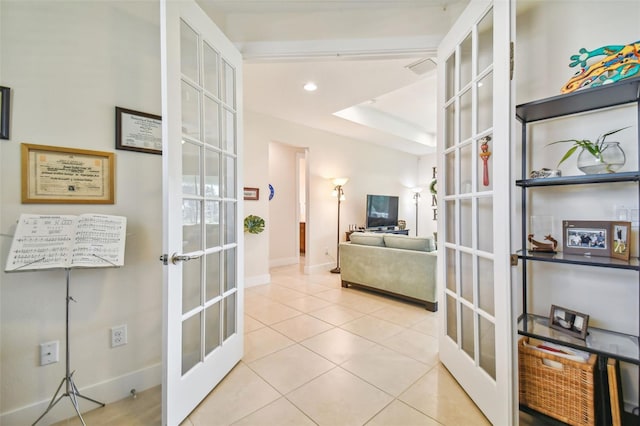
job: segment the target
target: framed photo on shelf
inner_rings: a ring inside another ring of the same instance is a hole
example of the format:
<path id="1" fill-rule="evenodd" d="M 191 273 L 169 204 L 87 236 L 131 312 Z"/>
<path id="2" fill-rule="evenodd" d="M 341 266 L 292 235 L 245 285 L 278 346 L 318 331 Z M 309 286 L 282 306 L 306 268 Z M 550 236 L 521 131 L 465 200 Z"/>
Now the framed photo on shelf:
<path id="1" fill-rule="evenodd" d="M 146 113 L 127 109 L 119 107 L 115 107 L 116 119 L 116 140 L 115 145 L 116 149 L 127 150 L 162 155 L 162 125 L 161 116 Z"/>
<path id="2" fill-rule="evenodd" d="M 9 139 L 10 137 L 9 127 L 10 119 L 10 99 L 11 89 L 7 87 L 0 86 L 0 139 Z"/>
<path id="3" fill-rule="evenodd" d="M 575 254 L 607 257 L 611 257 L 611 222 L 607 221 L 577 221 L 563 220 L 563 252 L 567 254 Z"/>
<path id="4" fill-rule="evenodd" d="M 550 313 L 549 322 L 550 327 L 583 340 L 587 337 L 589 315 L 581 313 L 558 306 L 552 304 Z"/>
<path id="5" fill-rule="evenodd" d="M 22 203 L 94 204 L 114 204 L 114 154 L 110 152 L 103 152 L 53 146 L 36 145 L 21 143 Z"/>
<path id="6" fill-rule="evenodd" d="M 612 240 L 611 246 L 612 248 L 611 257 L 628 261 L 630 258 L 630 253 L 629 240 L 631 228 L 631 222 L 612 222 L 611 240 Z"/>
<path id="7" fill-rule="evenodd" d="M 259 188 L 256 188 L 244 187 L 244 200 L 259 200 Z"/>

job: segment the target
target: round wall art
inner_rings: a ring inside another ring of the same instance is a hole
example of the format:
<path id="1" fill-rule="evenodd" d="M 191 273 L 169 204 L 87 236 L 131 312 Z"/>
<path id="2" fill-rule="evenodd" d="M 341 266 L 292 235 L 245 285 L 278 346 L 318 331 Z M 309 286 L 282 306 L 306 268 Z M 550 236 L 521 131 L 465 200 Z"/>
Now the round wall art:
<path id="1" fill-rule="evenodd" d="M 273 198 L 275 193 L 274 188 L 271 184 L 268 185 L 269 189 L 269 200 L 273 200 L 271 199 Z"/>

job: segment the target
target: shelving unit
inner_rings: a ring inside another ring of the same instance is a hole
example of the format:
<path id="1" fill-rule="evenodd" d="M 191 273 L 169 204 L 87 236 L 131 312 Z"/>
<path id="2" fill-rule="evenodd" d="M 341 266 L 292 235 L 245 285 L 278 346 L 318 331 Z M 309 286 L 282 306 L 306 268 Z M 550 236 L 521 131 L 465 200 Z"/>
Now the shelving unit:
<path id="1" fill-rule="evenodd" d="M 560 186 L 601 185 L 614 185 L 620 183 L 636 183 L 639 202 L 640 200 L 640 171 L 636 171 L 597 175 L 589 175 L 528 179 L 529 168 L 527 153 L 528 125 L 554 118 L 567 117 L 580 113 L 633 103 L 637 104 L 637 142 L 640 143 L 640 77 L 603 86 L 540 100 L 516 106 L 516 116 L 522 125 L 522 178 L 516 181 L 516 186 L 521 188 L 521 229 L 523 246 L 527 241 L 527 224 L 529 213 L 527 202 L 527 190 L 547 190 Z M 522 312 L 518 319 L 518 334 L 567 346 L 599 355 L 599 365 L 606 367 L 608 357 L 640 366 L 640 340 L 638 336 L 619 333 L 613 330 L 607 330 L 589 327 L 587 340 L 580 340 L 548 327 L 548 318 L 528 312 L 529 307 L 527 298 L 529 282 L 527 270 L 529 262 L 548 262 L 560 264 L 579 265 L 597 268 L 611 268 L 636 271 L 636 281 L 629 284 L 640 286 L 640 261 L 636 258 L 626 261 L 602 257 L 591 257 L 558 253 L 529 252 L 524 247 L 515 254 L 522 262 Z M 638 424 L 638 417 L 627 414 L 623 424 Z M 639 149 L 636 164 L 640 168 L 640 150 Z M 638 305 L 640 307 L 640 291 Z M 640 331 L 640 317 L 638 327 Z M 640 386 L 640 377 L 637 385 Z"/>

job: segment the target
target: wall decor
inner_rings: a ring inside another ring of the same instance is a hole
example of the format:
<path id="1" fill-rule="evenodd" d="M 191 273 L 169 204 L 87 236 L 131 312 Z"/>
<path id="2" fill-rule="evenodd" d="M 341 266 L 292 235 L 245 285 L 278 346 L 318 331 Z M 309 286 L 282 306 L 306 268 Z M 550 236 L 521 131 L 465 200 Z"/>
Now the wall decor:
<path id="1" fill-rule="evenodd" d="M 621 221 L 619 222 L 612 222 L 612 227 L 611 236 L 612 242 L 611 246 L 612 248 L 611 257 L 629 261 L 630 255 L 629 239 L 631 230 L 631 222 Z"/>
<path id="2" fill-rule="evenodd" d="M 244 187 L 244 200 L 259 200 L 259 188 L 256 188 Z"/>
<path id="3" fill-rule="evenodd" d="M 269 200 L 270 202 L 273 198 L 275 194 L 275 191 L 273 186 L 271 185 L 273 184 L 269 184 L 268 186 L 269 190 Z"/>
<path id="4" fill-rule="evenodd" d="M 569 57 L 572 61 L 569 65 L 571 68 L 579 66 L 579 71 L 573 75 L 561 90 L 562 93 L 569 93 L 587 87 L 595 87 L 616 82 L 620 80 L 637 76 L 640 72 L 640 40 L 624 45 L 606 45 L 591 51 L 584 48 L 580 48 L 578 53 Z M 599 56 L 605 57 L 587 65 L 587 60 Z"/>
<path id="5" fill-rule="evenodd" d="M 10 121 L 10 99 L 11 89 L 7 87 L 0 86 L 0 139 L 9 139 L 10 137 L 9 125 Z"/>
<path id="6" fill-rule="evenodd" d="M 116 149 L 142 152 L 162 155 L 162 137 L 161 116 L 146 113 L 127 109 L 119 107 L 115 107 L 116 121 Z"/>
<path id="7" fill-rule="evenodd" d="M 584 340 L 587 336 L 589 315 L 581 313 L 558 306 L 552 304 L 549 319 L 549 324 L 551 328 L 555 329 Z"/>
<path id="8" fill-rule="evenodd" d="M 611 253 L 611 242 L 610 238 L 611 226 L 611 222 L 605 221 L 575 221 L 565 220 L 563 223 L 563 252 L 566 254 L 580 254 L 588 256 L 599 256 L 610 257 Z"/>
<path id="9" fill-rule="evenodd" d="M 109 152 L 94 151 L 79 149 L 29 144 L 21 143 L 22 203 L 109 204 L 114 204 L 114 154 Z"/>
<path id="10" fill-rule="evenodd" d="M 259 216 L 253 215 L 248 215 L 244 220 L 244 231 L 253 234 L 258 234 L 264 231 L 265 227 L 265 223 L 264 219 Z"/>

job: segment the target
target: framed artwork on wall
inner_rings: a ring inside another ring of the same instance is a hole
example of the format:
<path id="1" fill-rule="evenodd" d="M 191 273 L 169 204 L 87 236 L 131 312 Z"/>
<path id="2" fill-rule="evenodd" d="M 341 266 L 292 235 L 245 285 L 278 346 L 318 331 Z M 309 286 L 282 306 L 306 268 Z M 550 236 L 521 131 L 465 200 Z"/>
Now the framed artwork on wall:
<path id="1" fill-rule="evenodd" d="M 10 137 L 9 127 L 10 119 L 10 99 L 11 89 L 7 87 L 0 86 L 0 139 L 9 139 Z"/>

